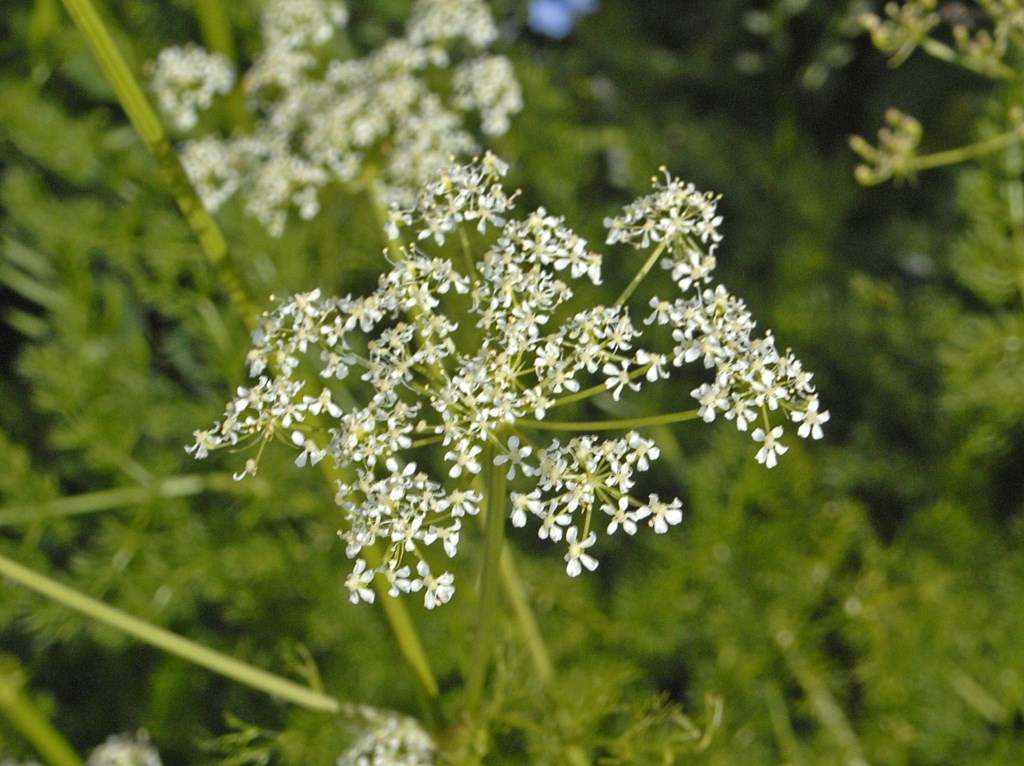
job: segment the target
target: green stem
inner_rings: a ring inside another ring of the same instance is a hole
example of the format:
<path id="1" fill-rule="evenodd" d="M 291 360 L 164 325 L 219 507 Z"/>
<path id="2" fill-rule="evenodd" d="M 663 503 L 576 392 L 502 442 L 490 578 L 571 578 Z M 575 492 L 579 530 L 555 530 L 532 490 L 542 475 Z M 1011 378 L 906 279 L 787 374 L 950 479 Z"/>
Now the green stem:
<path id="1" fill-rule="evenodd" d="M 64 6 L 82 35 L 133 126 L 161 170 L 177 203 L 209 261 L 217 269 L 228 293 L 243 317 L 252 318 L 258 313 L 249 303 L 240 280 L 230 268 L 227 258 L 227 245 L 222 233 L 191 185 L 159 120 L 114 42 L 104 23 L 90 0 L 63 0 Z"/>
<path id="2" fill-rule="evenodd" d="M 223 0 L 194 0 L 195 12 L 205 47 L 209 50 L 221 54 L 233 64 L 237 65 L 237 53 L 230 20 Z M 226 100 L 228 113 L 236 129 L 251 123 L 251 114 L 246 107 L 245 99 L 239 81 L 228 95 Z"/>
<path id="3" fill-rule="evenodd" d="M 578 392 L 561 397 L 552 402 L 548 409 L 552 409 L 556 407 L 590 398 L 610 390 L 606 383 L 601 383 L 582 390 Z M 628 378 L 632 380 L 645 375 L 650 368 L 650 363 L 634 370 L 629 374 Z M 521 422 L 536 422 L 534 421 L 518 421 Z"/>
<path id="4" fill-rule="evenodd" d="M 35 749 L 50 766 L 83 766 L 83 762 L 63 737 L 23 691 L 23 680 L 19 671 L 0 667 L 0 710 L 11 724 Z M 9 658 L 4 664 L 9 664 Z"/>
<path id="5" fill-rule="evenodd" d="M 377 596 L 376 602 L 380 605 L 404 660 L 412 671 L 424 700 L 427 717 L 439 726 L 442 719 L 439 703 L 440 690 L 427 655 L 405 602 L 388 594 L 389 587 L 383 578 L 375 578 L 373 586 Z M 363 555 L 369 566 L 376 568 L 385 557 L 378 544 L 363 549 Z M 330 485 L 343 476 L 326 459 L 318 465 Z M 306 421 L 314 425 L 320 420 L 319 416 Z"/>
<path id="6" fill-rule="evenodd" d="M 496 449 L 489 443 L 485 453 L 486 490 L 485 545 L 483 568 L 481 578 L 476 640 L 473 658 L 467 681 L 467 709 L 472 712 L 477 710 L 481 705 L 487 669 L 490 662 L 495 633 L 497 629 L 499 572 L 503 546 L 507 497 L 505 472 L 493 464 Z"/>
<path id="7" fill-rule="evenodd" d="M 506 547 L 501 558 L 500 571 L 504 592 L 514 614 L 522 639 L 525 643 L 538 678 L 545 687 L 550 686 L 554 679 L 554 667 L 541 631 L 523 588 L 523 581 L 519 573 L 511 550 Z"/>
<path id="8" fill-rule="evenodd" d="M 49 518 L 70 516 L 130 506 L 156 498 L 170 498 L 196 495 L 208 491 L 233 492 L 262 492 L 266 485 L 256 480 L 236 483 L 228 473 L 218 474 L 174 476 L 149 486 L 132 486 L 81 494 L 40 503 L 34 506 L 24 505 L 9 506 L 0 510 L 0 525 L 32 522 Z"/>
<path id="9" fill-rule="evenodd" d="M 614 307 L 622 307 L 628 299 L 646 276 L 668 245 L 668 240 L 664 240 L 656 247 L 631 282 L 615 302 Z"/>
<path id="10" fill-rule="evenodd" d="M 439 688 L 409 613 L 401 601 L 388 595 L 389 586 L 383 578 L 375 578 L 373 584 L 380 603 L 390 624 L 402 654 L 413 671 L 422 689 L 430 700 L 436 700 L 439 695 Z M 363 548 L 363 555 L 368 565 L 375 568 L 382 562 L 383 555 L 377 546 Z"/>
<path id="11" fill-rule="evenodd" d="M 1022 139 L 1022 132 L 1019 127 L 985 140 L 966 146 L 920 156 L 914 160 L 915 169 L 924 170 L 955 164 L 1004 149 L 1015 144 L 1019 144 Z"/>
<path id="12" fill-rule="evenodd" d="M 688 410 L 674 413 L 645 417 L 607 420 L 601 421 L 563 421 L 531 420 L 521 419 L 516 421 L 517 425 L 537 430 L 574 431 L 625 430 L 654 426 L 666 425 L 693 420 L 699 417 L 699 410 Z"/>
<path id="13" fill-rule="evenodd" d="M 152 646 L 255 689 L 312 710 L 335 713 L 341 709 L 338 700 L 284 678 L 255 667 L 111 607 L 0 555 L 0 574 L 49 599 L 74 610 L 96 621 L 107 625 Z"/>
<path id="14" fill-rule="evenodd" d="M 226 9 L 222 0 L 196 0 L 194 4 L 196 16 L 199 23 L 204 45 L 208 50 L 219 53 L 233 63 L 237 63 L 237 55 L 233 37 L 231 33 L 231 25 Z"/>
<path id="15" fill-rule="evenodd" d="M 63 0 L 66 8 L 83 35 L 136 130 L 166 176 L 181 209 L 211 263 L 219 269 L 219 275 L 226 289 L 245 321 L 251 324 L 257 313 L 250 302 L 240 281 L 228 267 L 226 242 L 216 223 L 203 206 L 188 180 L 158 119 L 113 42 L 90 0 Z M 428 695 L 436 699 L 438 693 L 424 652 L 404 606 L 387 597 L 383 599 L 385 612 L 402 650 Z"/>
<path id="16" fill-rule="evenodd" d="M 922 40 L 921 47 L 925 52 L 937 59 L 963 68 L 978 74 L 995 79 L 1014 80 L 1017 76 L 1017 72 L 1011 67 L 1002 62 L 992 60 L 989 66 L 979 64 L 966 57 L 961 55 L 952 47 L 933 38 L 929 37 Z"/>

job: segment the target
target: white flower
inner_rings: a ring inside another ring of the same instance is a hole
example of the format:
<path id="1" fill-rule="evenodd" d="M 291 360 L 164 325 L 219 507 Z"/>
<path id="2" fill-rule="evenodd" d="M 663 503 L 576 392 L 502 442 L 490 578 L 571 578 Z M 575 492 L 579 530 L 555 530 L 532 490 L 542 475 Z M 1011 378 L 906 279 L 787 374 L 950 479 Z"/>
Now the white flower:
<path id="1" fill-rule="evenodd" d="M 193 445 L 186 447 L 186 452 L 193 455 L 196 459 L 203 459 L 207 457 L 210 449 L 214 449 L 221 445 L 221 438 L 215 434 L 219 427 L 219 423 L 209 430 L 195 430 L 193 434 L 195 438 L 195 442 Z"/>
<path id="2" fill-rule="evenodd" d="M 608 243 L 625 242 L 643 250 L 659 242 L 666 254 L 659 264 L 670 273 L 684 297 L 674 301 L 657 296 L 649 301 L 653 311 L 645 322 L 670 325 L 675 346 L 671 357 L 676 366 L 701 361 L 706 369 L 714 370 L 713 382 L 701 384 L 691 392 L 700 404 L 699 415 L 706 422 L 712 422 L 720 411 L 735 421 L 738 429 L 744 432 L 757 416 L 782 409 L 793 422 L 801 423 L 798 435 L 819 437 L 821 423 L 828 419 L 827 411 L 817 415 L 817 399 L 810 378 L 790 352 L 780 355 L 770 332 L 755 338 L 755 323 L 744 303 L 720 284 L 711 288 L 712 273 L 716 264 L 714 253 L 720 238 L 716 196 L 698 192 L 691 184 L 684 184 L 663 170 L 664 179 L 653 179 L 654 192 L 626 206 L 623 216 L 607 219 Z M 772 467 L 786 449 L 760 449 L 758 461 Z M 610 379 L 609 388 L 617 384 Z"/>
<path id="3" fill-rule="evenodd" d="M 763 443 L 756 456 L 757 461 L 771 468 L 776 466 L 778 456 L 783 454 L 789 449 L 778 441 L 782 437 L 784 430 L 781 425 L 766 433 L 764 429 L 758 428 L 754 430 L 752 437 L 756 442 Z"/>
<path id="4" fill-rule="evenodd" d="M 292 441 L 296 446 L 301 447 L 301 451 L 294 462 L 297 467 L 303 467 L 308 463 L 314 466 L 320 462 L 327 453 L 327 449 L 318 449 L 316 444 L 312 439 L 308 438 L 301 432 L 295 431 L 292 435 Z"/>
<path id="5" fill-rule="evenodd" d="M 799 423 L 798 435 L 804 439 L 810 434 L 815 440 L 823 438 L 824 433 L 820 425 L 830 420 L 830 414 L 827 410 L 819 412 L 819 400 L 815 397 L 807 403 L 805 409 L 792 412 L 791 419 Z"/>
<path id="6" fill-rule="evenodd" d="M 417 566 L 417 571 L 422 579 L 424 592 L 424 606 L 428 609 L 432 609 L 436 606 L 445 604 L 451 599 L 455 591 L 453 583 L 455 577 L 447 571 L 438 577 L 433 576 L 428 565 L 424 561 L 420 561 Z"/>
<path id="7" fill-rule="evenodd" d="M 375 594 L 370 586 L 374 576 L 374 570 L 367 570 L 367 561 L 358 558 L 351 573 L 346 577 L 345 586 L 350 591 L 350 600 L 353 604 L 361 601 L 372 603 L 375 599 Z"/>
<path id="8" fill-rule="evenodd" d="M 507 462 L 509 466 L 506 478 L 510 480 L 514 479 L 516 467 L 519 466 L 525 476 L 529 477 L 535 475 L 535 469 L 522 461 L 532 453 L 532 448 L 528 446 L 520 447 L 520 440 L 518 436 L 512 434 L 507 441 L 508 453 L 497 455 L 494 460 L 494 464 L 500 466 Z"/>
<path id="9" fill-rule="evenodd" d="M 637 512 L 629 509 L 629 498 L 626 496 L 621 496 L 616 507 L 605 504 L 602 508 L 612 519 L 607 528 L 607 534 L 614 534 L 620 526 L 629 535 L 634 535 L 637 529 L 637 522 L 640 518 Z"/>
<path id="10" fill-rule="evenodd" d="M 608 389 L 613 389 L 612 394 L 614 400 L 619 400 L 624 387 L 628 387 L 632 390 L 636 391 L 640 390 L 640 383 L 631 380 L 628 362 L 622 362 L 619 367 L 611 363 L 605 365 L 602 371 L 608 377 L 605 384 Z"/>
<path id="11" fill-rule="evenodd" d="M 418 589 L 420 581 L 415 581 L 410 578 L 411 570 L 407 565 L 397 568 L 392 565 L 387 567 L 383 572 L 390 587 L 388 593 L 390 596 L 395 597 L 402 593 L 408 593 Z M 372 598 L 367 600 L 372 602 Z"/>
<path id="12" fill-rule="evenodd" d="M 583 541 L 578 541 L 579 532 L 577 527 L 573 526 L 566 532 L 566 540 L 569 544 L 569 549 L 564 559 L 567 563 L 566 570 L 567 574 L 572 577 L 578 576 L 584 567 L 590 571 L 594 571 L 598 565 L 598 561 L 586 553 L 587 549 L 593 546 L 596 541 L 596 535 L 592 532 Z"/>
<path id="13" fill-rule="evenodd" d="M 483 450 L 479 445 L 469 446 L 465 444 L 460 444 L 458 449 L 447 452 L 444 457 L 448 461 L 454 461 L 454 464 L 448 473 L 451 478 L 458 478 L 464 469 L 470 473 L 475 474 L 479 473 L 482 467 L 477 457 Z"/>
<path id="14" fill-rule="evenodd" d="M 527 511 L 529 510 L 531 501 L 530 496 L 522 493 L 512 493 L 512 511 L 510 517 L 514 527 L 521 528 L 525 526 L 527 522 Z"/>
<path id="15" fill-rule="evenodd" d="M 648 521 L 649 526 L 653 528 L 656 533 L 663 534 L 667 532 L 669 527 L 681 523 L 683 517 L 681 507 L 681 503 L 677 498 L 668 503 L 662 502 L 656 494 L 651 494 L 647 502 L 640 510 L 639 514 L 640 518 L 650 517 Z"/>
<path id="16" fill-rule="evenodd" d="M 562 539 L 563 533 L 563 528 L 571 523 L 571 516 L 568 514 L 558 514 L 550 513 L 544 517 L 541 527 L 539 528 L 538 535 L 541 539 L 548 539 L 554 542 L 558 542 Z"/>

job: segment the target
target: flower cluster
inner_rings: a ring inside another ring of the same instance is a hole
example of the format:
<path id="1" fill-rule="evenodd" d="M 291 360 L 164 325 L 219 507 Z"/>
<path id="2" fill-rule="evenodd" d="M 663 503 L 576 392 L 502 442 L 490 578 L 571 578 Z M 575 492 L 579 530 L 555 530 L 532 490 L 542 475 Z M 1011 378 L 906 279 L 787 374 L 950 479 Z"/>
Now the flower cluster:
<path id="1" fill-rule="evenodd" d="M 871 34 L 873 42 L 877 48 L 890 56 L 894 66 L 902 63 L 919 47 L 927 41 L 932 30 L 942 23 L 942 17 L 936 10 L 937 0 L 912 0 L 906 3 L 886 2 L 884 8 L 884 19 L 873 13 L 865 13 L 860 18 L 860 23 Z"/>
<path id="2" fill-rule="evenodd" d="M 500 135 L 508 130 L 511 116 L 522 109 L 522 94 L 508 58 L 488 53 L 498 34 L 494 20 L 483 0 L 416 0 L 404 33 L 361 58 L 333 59 L 330 44 L 349 21 L 344 4 L 322 0 L 271 0 L 261 20 L 265 48 L 242 79 L 242 87 L 257 118 L 252 131 L 225 139 L 211 134 L 185 143 L 181 153 L 182 164 L 208 209 L 215 211 L 237 193 L 244 197 L 246 210 L 275 236 L 281 233 L 291 208 L 307 221 L 319 214 L 319 190 L 329 182 L 360 183 L 369 180 L 386 206 L 392 202 L 408 205 L 422 183 L 456 156 L 469 154 L 479 149 L 468 124 L 477 120 L 484 135 Z M 152 83 L 172 120 L 182 123 L 181 87 L 165 75 Z"/>
<path id="3" fill-rule="evenodd" d="M 887 126 L 878 130 L 878 145 L 874 146 L 861 136 L 851 136 L 849 145 L 861 157 L 862 163 L 857 166 L 855 173 L 858 182 L 867 185 L 882 183 L 892 178 L 898 181 L 913 180 L 916 176 L 918 155 L 923 131 L 921 124 L 917 119 L 894 108 L 889 108 L 885 116 Z"/>
<path id="4" fill-rule="evenodd" d="M 159 108 L 177 129 L 186 131 L 195 127 L 198 121 L 198 112 L 209 108 L 215 95 L 229 93 L 234 84 L 234 73 L 230 62 L 222 55 L 208 52 L 196 45 L 191 44 L 183 47 L 173 47 L 163 50 L 149 69 L 151 87 L 157 97 Z"/>
<path id="5" fill-rule="evenodd" d="M 624 242 L 642 250 L 653 248 L 650 260 L 659 259 L 660 266 L 668 272 L 683 296 L 670 300 L 654 296 L 650 301 L 651 312 L 644 323 L 670 326 L 675 344 L 667 356 L 674 366 L 699 361 L 714 377 L 691 392 L 700 405 L 699 414 L 705 422 L 711 422 L 720 414 L 746 433 L 751 425 L 761 423 L 751 431 L 752 438 L 761 445 L 756 460 L 771 468 L 788 448 L 781 443 L 784 427 L 771 425 L 770 414 L 779 411 L 798 424 L 798 436 L 822 439 L 821 424 L 829 420 L 829 412 L 821 410 L 811 376 L 790 351 L 780 352 L 770 331 L 759 337 L 753 335 L 756 323 L 743 301 L 729 293 L 723 285 L 711 286 L 717 245 L 720 240 L 717 198 L 669 176 L 666 170 L 664 182 L 654 179 L 654 192 L 626 207 L 623 216 L 606 219 L 609 243 Z M 666 357 L 659 357 L 660 364 L 663 368 Z"/>
<path id="6" fill-rule="evenodd" d="M 468 165 L 451 165 L 427 184 L 410 207 L 393 206 L 387 233 L 402 243 L 375 291 L 364 297 L 324 297 L 319 290 L 294 296 L 263 316 L 247 361 L 255 385 L 240 388 L 215 428 L 198 432 L 190 451 L 199 459 L 218 447 L 286 435 L 297 449 L 296 465 L 314 464 L 329 455 L 348 478 L 339 481 L 336 501 L 346 520 L 341 536 L 355 565 L 346 583 L 353 601 L 373 601 L 376 587 L 395 595 L 422 591 L 427 608 L 447 602 L 455 591 L 451 573 L 435 574 L 423 550 L 437 542 L 449 557 L 456 555 L 465 517 L 476 515 L 484 503 L 522 528 L 534 518 L 540 538 L 566 544 L 565 565 L 570 576 L 596 568 L 597 527 L 633 535 L 642 522 L 660 534 L 682 520 L 681 502 L 648 493 L 645 501 L 633 493 L 640 477 L 660 455 L 659 447 L 624 420 L 585 424 L 557 421 L 553 412 L 599 394 L 614 398 L 669 378 L 671 368 L 700 361 L 713 378 L 693 391 L 703 420 L 732 419 L 761 445 L 756 458 L 771 468 L 785 449 L 779 413 L 799 424 L 799 435 L 820 438 L 829 413 L 820 410 L 810 376 L 790 353 L 777 352 L 772 334 L 752 338 L 755 323 L 740 300 L 710 283 L 719 235 L 716 199 L 666 175 L 653 192 L 608 221 L 609 240 L 651 250 L 632 285 L 612 304 L 570 309 L 575 281 L 601 282 L 602 257 L 557 217 L 540 208 L 520 219 L 513 217 L 516 195 L 507 193 L 501 181 L 507 166 L 490 154 Z M 660 353 L 639 346 L 643 332 L 626 306 L 633 288 L 656 262 L 669 271 L 682 296 L 652 299 L 644 324 L 668 326 L 674 346 Z M 486 471 L 513 483 L 510 503 L 483 495 L 476 477 Z M 451 237 L 468 260 L 462 269 L 440 254 Z M 321 382 L 311 388 L 299 373 L 301 364 L 316 359 Z M 378 542 L 387 548 L 380 565 L 371 567 L 362 551 Z M 546 432 L 585 431 L 567 438 L 542 438 Z M 253 459 L 237 477 L 256 472 L 258 459 Z M 344 380 L 346 407 L 335 401 Z M 617 430 L 623 435 L 605 438 L 593 432 Z"/>
<path id="7" fill-rule="evenodd" d="M 351 745 L 337 760 L 337 766 L 431 766 L 435 763 L 436 745 L 431 737 L 416 720 L 387 711 L 380 710 L 360 705 L 358 712 L 363 728 Z"/>
<path id="8" fill-rule="evenodd" d="M 975 4 L 934 0 L 909 0 L 903 3 L 887 2 L 884 6 L 884 17 L 873 13 L 865 13 L 860 16 L 860 23 L 869 32 L 876 47 L 888 56 L 893 66 L 901 64 L 918 48 L 944 61 L 957 64 L 967 69 L 994 79 L 1015 79 L 1017 70 L 1006 60 L 1011 50 L 1017 45 L 1024 27 L 1024 15 L 1019 2 L 983 2 Z M 942 26 L 948 26 L 949 34 L 939 35 L 935 32 Z"/>

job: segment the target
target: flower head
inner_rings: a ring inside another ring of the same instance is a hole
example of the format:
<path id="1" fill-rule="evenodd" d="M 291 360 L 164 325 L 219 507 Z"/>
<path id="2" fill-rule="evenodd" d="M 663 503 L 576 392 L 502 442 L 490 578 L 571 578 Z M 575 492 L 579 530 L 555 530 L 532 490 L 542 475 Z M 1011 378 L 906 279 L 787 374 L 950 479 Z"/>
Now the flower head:
<path id="1" fill-rule="evenodd" d="M 455 156 L 465 156 L 478 149 L 473 126 L 489 137 L 507 132 L 512 116 L 522 110 L 522 93 L 509 59 L 487 52 L 497 37 L 497 27 L 484 0 L 416 0 L 404 33 L 358 59 L 328 60 L 327 45 L 349 21 L 345 4 L 326 0 L 270 0 L 262 17 L 263 50 L 240 81 L 256 120 L 252 131 L 229 138 L 207 135 L 185 143 L 181 153 L 182 164 L 208 209 L 214 212 L 236 193 L 244 197 L 245 209 L 273 235 L 280 235 L 292 209 L 305 221 L 318 215 L 320 189 L 333 181 L 345 184 L 365 181 L 372 167 L 375 191 L 384 204 L 408 205 L 421 185 Z M 186 58 L 174 48 L 160 55 L 153 82 L 168 115 L 185 129 L 194 126 L 193 105 L 207 105 L 213 92 L 225 92 L 234 80 L 221 72 L 226 63 L 192 45 Z"/>
<path id="2" fill-rule="evenodd" d="M 654 194 L 627 207 L 624 217 L 609 221 L 609 239 L 655 250 L 648 258 L 672 273 L 682 296 L 655 299 L 651 323 L 669 328 L 674 346 L 660 353 L 648 350 L 624 300 L 609 305 L 574 307 L 574 282 L 600 283 L 602 257 L 544 208 L 517 218 L 514 197 L 501 185 L 506 164 L 488 155 L 467 165 L 451 165 L 426 184 L 410 207 L 396 207 L 388 230 L 406 242 L 372 293 L 362 297 L 325 297 L 317 290 L 295 296 L 263 315 L 248 359 L 257 383 L 239 389 L 217 428 L 198 432 L 191 450 L 198 459 L 219 446 L 265 441 L 289 428 L 300 467 L 330 456 L 343 474 L 334 497 L 346 524 L 339 534 L 355 567 L 345 584 L 353 601 L 373 601 L 373 580 L 384 576 L 391 594 L 421 592 L 428 609 L 448 602 L 455 592 L 453 574 L 433 572 L 422 551 L 439 542 L 449 558 L 458 554 L 463 516 L 478 514 L 483 497 L 474 488 L 474 476 L 496 470 L 513 483 L 509 512 L 515 528 L 535 520 L 540 538 L 567 544 L 566 570 L 572 577 L 597 567 L 595 518 L 611 517 L 606 532 L 634 534 L 642 519 L 658 534 L 683 521 L 680 500 L 638 499 L 631 493 L 661 453 L 655 441 L 628 427 L 621 436 L 580 433 L 567 437 L 545 438 L 551 430 L 565 430 L 550 414 L 578 399 L 602 394 L 616 400 L 669 377 L 671 368 L 690 362 L 713 378 L 694 391 L 705 422 L 721 414 L 743 430 L 752 422 L 787 416 L 799 424 L 798 435 L 817 437 L 828 413 L 821 411 L 809 375 L 792 355 L 777 352 L 772 334 L 750 337 L 755 324 L 742 302 L 711 281 L 712 254 L 719 239 L 715 199 L 667 176 Z M 754 429 L 758 460 L 771 468 L 784 451 L 781 426 Z M 460 268 L 442 254 L 451 239 L 478 252 L 472 268 Z M 342 378 L 354 403 L 340 408 L 321 381 Z M 322 365 L 313 397 L 298 373 L 302 359 Z M 380 564 L 371 570 L 362 550 L 379 542 L 387 549 Z M 314 431 L 314 415 L 329 423 L 326 433 Z"/>

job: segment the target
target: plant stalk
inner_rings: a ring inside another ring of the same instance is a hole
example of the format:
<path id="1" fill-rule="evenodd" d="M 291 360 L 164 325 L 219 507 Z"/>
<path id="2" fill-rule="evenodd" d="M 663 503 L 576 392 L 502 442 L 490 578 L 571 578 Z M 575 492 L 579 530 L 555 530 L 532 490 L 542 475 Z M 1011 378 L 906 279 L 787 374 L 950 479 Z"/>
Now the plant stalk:
<path id="1" fill-rule="evenodd" d="M 517 420 L 517 425 L 536 430 L 571 431 L 627 430 L 638 428 L 666 425 L 694 420 L 699 417 L 699 410 L 688 410 L 674 413 L 644 417 L 606 420 L 600 421 L 563 421 L 529 420 L 523 419 Z"/>
<path id="2" fill-rule="evenodd" d="M 668 245 L 668 240 L 663 240 L 653 251 L 631 282 L 615 302 L 614 307 L 622 307 L 628 299 L 646 276 Z"/>
<path id="3" fill-rule="evenodd" d="M 241 281 L 231 268 L 227 258 L 227 245 L 222 233 L 192 187 L 159 120 L 117 48 L 90 0 L 63 0 L 66 9 L 81 32 L 134 127 L 163 172 L 180 208 L 211 264 L 217 269 L 220 280 L 244 322 L 251 327 L 257 315 Z M 403 652 L 428 695 L 435 700 L 438 692 L 424 652 L 405 606 L 388 597 L 382 599 L 386 616 Z"/>
<path id="4" fill-rule="evenodd" d="M 23 689 L 23 681 L 20 671 L 14 669 L 0 668 L 0 711 L 11 724 L 50 766 L 83 766 L 82 760 L 47 718 L 31 701 Z"/>
<path id="5" fill-rule="evenodd" d="M 487 670 L 490 663 L 496 632 L 498 628 L 498 594 L 499 572 L 504 542 L 505 514 L 507 499 L 507 482 L 504 470 L 494 465 L 495 447 L 489 443 L 483 463 L 486 476 L 485 521 L 485 546 L 483 568 L 481 576 L 476 641 L 473 658 L 467 681 L 467 709 L 472 712 L 478 710 L 482 702 Z"/>
<path id="6" fill-rule="evenodd" d="M 314 711 L 337 713 L 341 708 L 339 700 L 248 664 L 118 610 L 0 555 L 0 574 L 47 598 L 152 646 L 248 686 Z"/>
<path id="7" fill-rule="evenodd" d="M 257 313 L 248 300 L 240 279 L 231 269 L 227 257 L 227 243 L 217 224 L 203 205 L 188 179 L 160 121 L 117 47 L 91 0 L 63 0 L 64 6 L 82 35 L 133 126 L 161 170 L 180 209 L 211 264 L 216 268 L 229 296 L 245 319 L 250 322 Z"/>

